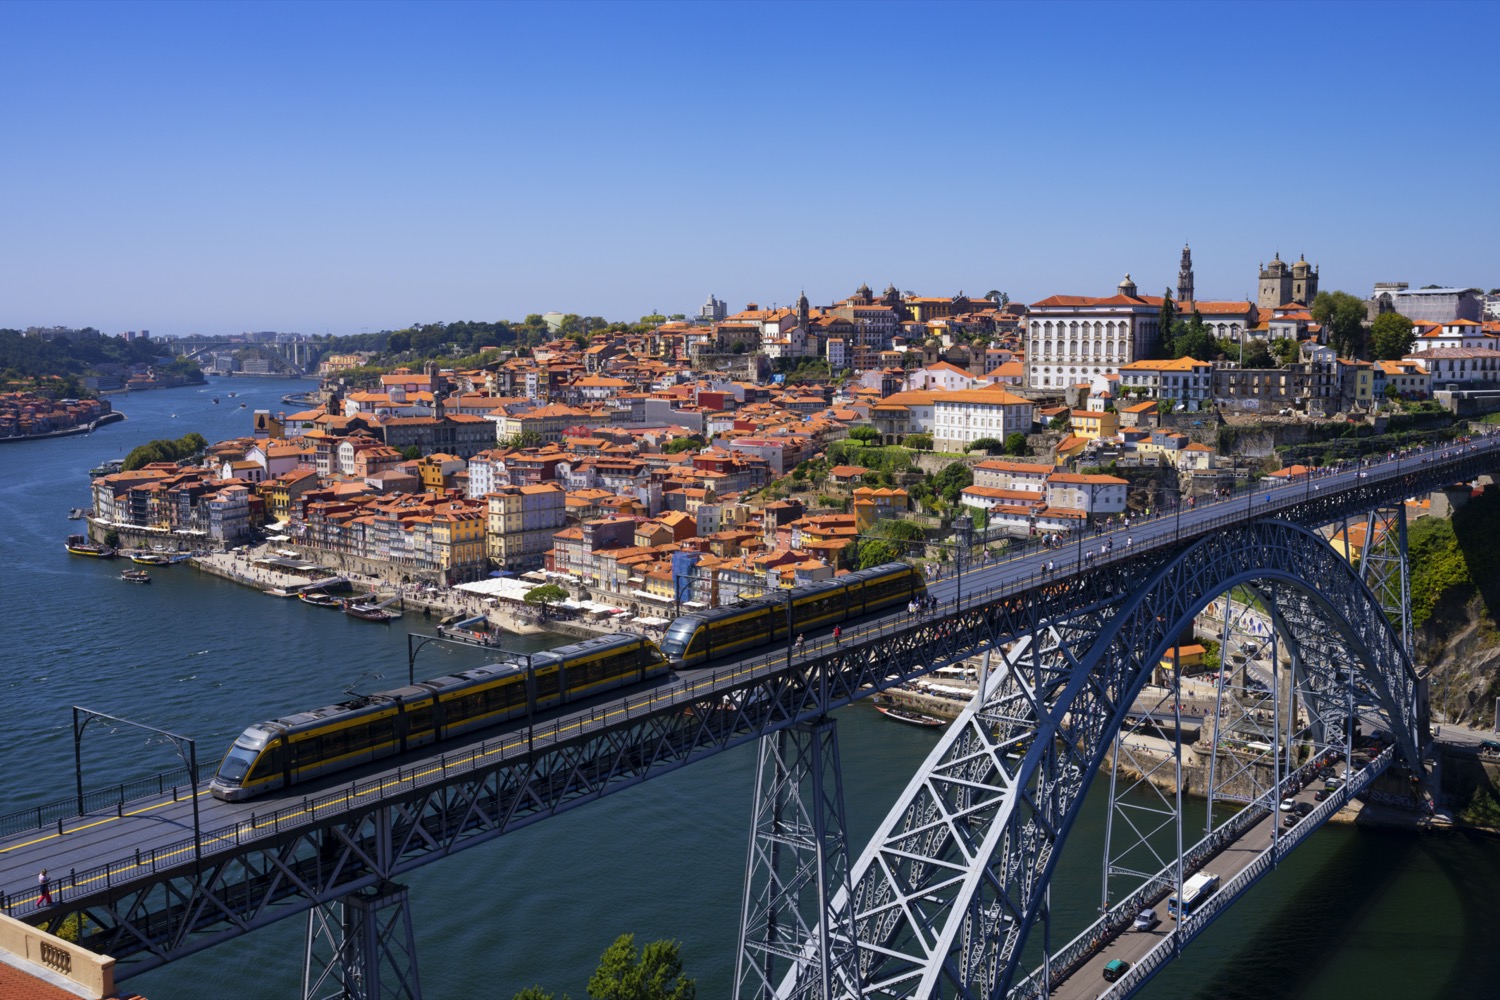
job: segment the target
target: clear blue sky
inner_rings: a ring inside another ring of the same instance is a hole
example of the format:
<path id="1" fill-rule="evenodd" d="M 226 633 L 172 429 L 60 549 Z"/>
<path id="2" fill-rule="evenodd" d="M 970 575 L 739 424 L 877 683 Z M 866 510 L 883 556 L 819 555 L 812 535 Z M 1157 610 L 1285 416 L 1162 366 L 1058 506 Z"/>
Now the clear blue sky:
<path id="1" fill-rule="evenodd" d="M 1200 298 L 1251 294 L 1258 263 L 1275 253 L 1321 262 L 1323 286 L 1366 294 L 1376 279 L 1500 287 L 1494 73 L 1486 48 L 1500 26 L 1500 4 L 868 4 L 842 3 L 86 4 L 0 3 L 0 326 L 64 324 L 171 335 L 265 330 L 349 333 L 439 320 L 516 318 L 550 309 L 633 319 L 652 310 L 693 313 L 711 291 L 731 304 L 790 302 L 804 287 L 815 304 L 847 296 L 859 282 L 944 295 L 1001 289 L 1026 302 L 1056 293 L 1107 294 L 1127 270 L 1150 293 L 1174 283 L 1181 244 L 1192 242 Z"/>

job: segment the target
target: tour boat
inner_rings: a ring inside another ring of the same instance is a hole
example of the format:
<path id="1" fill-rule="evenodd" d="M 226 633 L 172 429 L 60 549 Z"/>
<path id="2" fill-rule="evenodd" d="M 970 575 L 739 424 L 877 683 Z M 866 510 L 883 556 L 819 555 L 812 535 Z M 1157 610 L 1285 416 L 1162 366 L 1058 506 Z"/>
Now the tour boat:
<path id="1" fill-rule="evenodd" d="M 373 622 L 387 623 L 398 616 L 394 613 L 373 605 L 354 602 L 346 599 L 342 604 L 343 611 L 346 615 Z"/>
<path id="2" fill-rule="evenodd" d="M 946 720 L 923 714 L 909 709 L 901 708 L 891 704 L 883 704 L 877 700 L 875 704 L 876 709 L 887 717 L 910 724 L 928 727 L 941 727 L 947 724 Z"/>
<path id="3" fill-rule="evenodd" d="M 128 569 L 121 572 L 120 576 L 121 580 L 136 583 L 144 583 L 149 584 L 151 580 L 149 573 L 144 570 L 130 570 Z"/>
<path id="4" fill-rule="evenodd" d="M 319 591 L 305 591 L 298 594 L 299 599 L 303 602 L 317 607 L 332 608 L 340 608 L 341 602 L 339 598 Z"/>
<path id="5" fill-rule="evenodd" d="M 98 558 L 113 558 L 116 553 L 114 549 L 108 546 L 93 542 L 85 535 L 70 535 L 67 540 L 65 546 L 68 552 L 77 555 Z"/>
<path id="6" fill-rule="evenodd" d="M 170 564 L 172 560 L 170 556 L 164 554 L 149 552 L 135 552 L 130 555 L 131 561 L 136 564 L 161 566 Z"/>

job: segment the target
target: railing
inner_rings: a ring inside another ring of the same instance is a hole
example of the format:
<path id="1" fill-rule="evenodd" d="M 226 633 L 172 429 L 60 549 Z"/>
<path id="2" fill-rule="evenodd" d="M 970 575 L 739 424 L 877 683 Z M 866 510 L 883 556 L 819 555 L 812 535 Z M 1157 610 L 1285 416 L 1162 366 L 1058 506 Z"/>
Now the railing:
<path id="1" fill-rule="evenodd" d="M 119 810 L 127 802 L 149 795 L 189 795 L 192 784 L 187 767 L 173 768 L 153 775 L 84 791 L 82 812 L 76 797 L 40 804 L 0 816 L 0 838 L 54 826 L 64 821 L 102 810 Z M 213 775 L 218 765 L 217 761 L 198 764 L 198 781 L 205 784 Z"/>

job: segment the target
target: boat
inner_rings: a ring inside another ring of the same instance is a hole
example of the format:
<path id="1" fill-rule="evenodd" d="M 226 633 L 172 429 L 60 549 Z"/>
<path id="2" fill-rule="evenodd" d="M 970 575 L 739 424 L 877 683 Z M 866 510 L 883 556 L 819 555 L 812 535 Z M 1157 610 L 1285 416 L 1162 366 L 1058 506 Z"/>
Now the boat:
<path id="1" fill-rule="evenodd" d="M 364 620 L 375 622 L 387 623 L 398 616 L 396 614 L 374 605 L 358 603 L 354 601 L 346 600 L 341 603 L 344 614 Z"/>
<path id="2" fill-rule="evenodd" d="M 246 408 L 246 404 L 242 401 L 239 405 L 240 408 Z"/>
<path id="3" fill-rule="evenodd" d="M 318 591 L 303 591 L 298 594 L 298 598 L 303 602 L 317 607 L 332 608 L 338 609 L 341 605 L 340 598 Z"/>
<path id="4" fill-rule="evenodd" d="M 884 715 L 895 720 L 925 727 L 941 727 L 947 724 L 946 720 L 929 716 L 907 709 L 876 703 L 875 708 Z"/>
<path id="5" fill-rule="evenodd" d="M 227 395 L 232 398 L 237 396 L 237 392 L 229 392 Z"/>
<path id="6" fill-rule="evenodd" d="M 113 558 L 116 554 L 115 550 L 111 547 L 90 541 L 87 535 L 70 535 L 65 544 L 67 551 L 76 555 L 98 558 Z"/>
<path id="7" fill-rule="evenodd" d="M 149 573 L 145 570 L 136 570 L 128 569 L 121 572 L 120 579 L 128 582 L 149 584 L 151 580 Z"/>
<path id="8" fill-rule="evenodd" d="M 136 564 L 161 566 L 170 564 L 173 560 L 170 556 L 161 553 L 145 552 L 135 552 L 130 555 L 131 561 Z"/>
<path id="9" fill-rule="evenodd" d="M 272 588 L 262 591 L 267 595 L 280 598 L 295 598 L 299 596 L 297 591 L 291 590 L 284 588 Z"/>
<path id="10" fill-rule="evenodd" d="M 220 401 L 219 397 L 213 397 L 212 402 L 217 405 Z"/>
<path id="11" fill-rule="evenodd" d="M 69 511 L 68 518 L 71 520 L 77 520 L 85 518 L 87 515 L 87 511 L 81 508 L 73 508 Z"/>
<path id="12" fill-rule="evenodd" d="M 123 467 L 123 459 L 109 459 L 89 471 L 90 476 L 96 478 L 120 472 Z"/>

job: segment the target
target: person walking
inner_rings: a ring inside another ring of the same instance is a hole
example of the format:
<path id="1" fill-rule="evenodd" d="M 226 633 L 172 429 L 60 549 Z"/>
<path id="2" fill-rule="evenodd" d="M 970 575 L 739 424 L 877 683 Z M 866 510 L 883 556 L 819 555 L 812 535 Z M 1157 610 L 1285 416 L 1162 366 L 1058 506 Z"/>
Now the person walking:
<path id="1" fill-rule="evenodd" d="M 805 648 L 805 636 L 800 633 L 796 641 L 796 651 L 799 656 L 803 655 Z"/>
<path id="2" fill-rule="evenodd" d="M 835 644 L 840 643 L 842 633 L 841 626 L 837 625 L 834 628 L 832 633 Z"/>
<path id="3" fill-rule="evenodd" d="M 54 901 L 50 892 L 50 881 L 46 869 L 42 868 L 38 876 L 39 894 L 36 905 L 38 909 L 44 906 L 52 906 Z"/>

